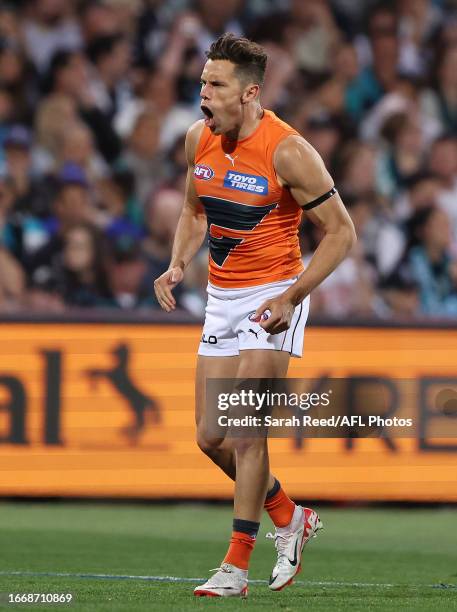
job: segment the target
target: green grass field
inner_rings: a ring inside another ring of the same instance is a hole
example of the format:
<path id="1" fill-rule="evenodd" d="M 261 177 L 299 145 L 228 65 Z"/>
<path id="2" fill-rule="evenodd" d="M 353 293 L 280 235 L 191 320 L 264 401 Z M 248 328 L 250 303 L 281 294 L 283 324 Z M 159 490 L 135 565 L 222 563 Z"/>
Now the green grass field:
<path id="1" fill-rule="evenodd" d="M 267 610 L 358 611 L 385 610 L 438 611 L 457 610 L 457 572 L 457 511 L 450 509 L 411 510 L 335 509 L 322 508 L 320 514 L 326 528 L 305 548 L 303 570 L 296 584 L 278 593 L 271 593 L 265 584 L 251 584 L 248 600 L 193 598 L 192 589 L 198 583 L 144 580 L 137 576 L 207 577 L 210 569 L 217 566 L 224 553 L 231 526 L 231 512 L 229 507 L 197 505 L 148 506 L 89 504 L 26 504 L 0 503 L 0 591 L 4 594 L 0 609 L 31 608 L 24 605 L 14 606 L 5 602 L 5 592 L 74 593 L 74 603 L 70 605 L 39 605 L 40 610 L 62 609 L 95 611 L 124 610 L 134 611 L 159 610 L 194 611 L 209 610 Z M 254 580 L 267 580 L 274 560 L 273 542 L 262 537 L 272 527 L 266 514 L 253 556 L 250 577 Z M 26 575 L 30 573 L 92 574 L 86 577 L 76 576 Z M 103 579 L 93 574 L 109 575 Z"/>

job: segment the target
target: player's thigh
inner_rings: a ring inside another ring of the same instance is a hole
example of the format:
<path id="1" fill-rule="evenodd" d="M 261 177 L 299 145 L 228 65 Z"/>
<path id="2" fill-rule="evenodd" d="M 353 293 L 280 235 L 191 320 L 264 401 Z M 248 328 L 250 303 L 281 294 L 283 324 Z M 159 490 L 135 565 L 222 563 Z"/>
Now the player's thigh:
<path id="1" fill-rule="evenodd" d="M 290 357 L 289 353 L 281 350 L 259 349 L 247 350 L 240 350 L 238 367 L 234 377 L 240 380 L 240 383 L 244 386 L 244 379 L 260 379 L 264 378 L 275 379 L 286 378 Z M 253 447 L 266 450 L 267 446 L 267 431 L 254 426 L 251 437 L 248 431 L 245 431 L 242 436 L 228 430 L 225 445 L 235 451 L 242 454 Z M 238 412 L 232 416 L 240 417 L 247 416 L 257 417 L 260 415 L 253 406 L 247 406 L 242 408 L 237 408 Z M 253 381 L 247 385 L 249 389 L 257 390 Z"/>
<path id="2" fill-rule="evenodd" d="M 238 367 L 236 374 L 236 378 L 281 378 L 286 377 L 290 359 L 290 355 L 288 352 L 279 350 L 248 349 L 240 351 Z"/>
<path id="3" fill-rule="evenodd" d="M 195 416 L 197 427 L 201 426 L 207 410 L 216 410 L 216 407 L 206 406 L 206 384 L 208 379 L 215 378 L 236 378 L 239 365 L 240 355 L 224 357 L 206 356 L 198 355 L 197 362 L 195 392 Z"/>

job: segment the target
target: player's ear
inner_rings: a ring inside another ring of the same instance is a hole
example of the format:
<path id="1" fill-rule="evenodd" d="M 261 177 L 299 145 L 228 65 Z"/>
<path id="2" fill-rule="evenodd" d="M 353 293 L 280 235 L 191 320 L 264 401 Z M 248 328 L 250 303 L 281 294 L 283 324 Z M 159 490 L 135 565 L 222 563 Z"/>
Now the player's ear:
<path id="1" fill-rule="evenodd" d="M 241 103 L 244 104 L 248 103 L 257 98 L 259 91 L 259 85 L 250 83 L 252 84 L 247 86 L 242 94 L 241 99 Z"/>

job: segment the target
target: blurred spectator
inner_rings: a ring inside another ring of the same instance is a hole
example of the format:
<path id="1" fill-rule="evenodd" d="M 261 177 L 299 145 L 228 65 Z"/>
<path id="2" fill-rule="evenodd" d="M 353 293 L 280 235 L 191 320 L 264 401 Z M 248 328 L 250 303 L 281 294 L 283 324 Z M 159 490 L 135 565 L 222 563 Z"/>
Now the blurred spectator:
<path id="1" fill-rule="evenodd" d="M 109 160 L 114 159 L 120 154 L 121 144 L 112 124 L 111 116 L 97 106 L 96 97 L 90 92 L 89 63 L 86 57 L 79 51 L 58 50 L 52 58 L 49 69 L 43 82 L 45 91 L 48 95 L 42 103 L 43 108 L 50 103 L 57 104 L 59 100 L 67 100 L 67 104 L 71 104 L 75 122 L 78 115 L 86 123 L 93 133 L 101 153 Z"/>
<path id="2" fill-rule="evenodd" d="M 103 237 L 92 225 L 85 223 L 71 225 L 62 236 L 63 242 L 61 257 L 55 264 L 58 268 L 56 272 L 56 285 L 66 304 L 76 307 L 91 307 L 104 305 L 109 298 L 109 293 L 107 285 L 106 264 L 106 252 L 104 248 Z"/>
<path id="3" fill-rule="evenodd" d="M 373 63 L 363 69 L 357 78 L 349 84 L 347 92 L 347 110 L 354 121 L 360 121 L 365 113 L 381 100 L 382 96 L 392 90 L 396 85 L 398 73 L 398 40 L 393 33 L 377 34 L 372 41 Z"/>
<path id="4" fill-rule="evenodd" d="M 394 210 L 395 218 L 401 222 L 405 220 L 415 212 L 430 205 L 434 205 L 438 203 L 438 198 L 442 189 L 442 181 L 434 173 L 422 171 L 409 179 L 407 187 L 396 200 Z"/>
<path id="5" fill-rule="evenodd" d="M 84 40 L 87 45 L 99 37 L 114 34 L 118 32 L 121 25 L 112 7 L 104 0 L 84 0 L 80 3 L 79 12 L 81 31 Z"/>
<path id="6" fill-rule="evenodd" d="M 351 44 L 342 44 L 335 50 L 336 56 L 335 60 L 336 64 L 336 68 L 332 75 L 320 88 L 317 93 L 317 98 L 320 104 L 326 108 L 328 112 L 341 115 L 350 114 L 351 110 L 351 88 L 358 78 L 359 72 L 359 66 L 355 49 Z"/>
<path id="7" fill-rule="evenodd" d="M 172 242 L 182 208 L 183 202 L 181 193 L 174 189 L 171 188 L 158 191 L 149 202 L 145 212 L 145 220 L 148 234 L 142 243 L 142 248 L 148 262 L 150 277 L 155 278 L 164 272 L 168 267 L 171 254 Z"/>
<path id="8" fill-rule="evenodd" d="M 374 287 L 376 272 L 365 257 L 362 241 L 359 241 L 349 255 L 335 271 L 329 276 L 324 281 L 313 293 L 313 298 L 311 302 L 311 313 L 317 315 L 323 312 L 333 317 L 340 318 L 351 316 L 368 317 L 376 314 L 376 298 Z M 356 230 L 359 236 L 363 235 L 365 227 L 372 215 L 372 206 L 368 199 L 360 197 L 349 197 L 345 200 Z M 309 262 L 309 254 L 304 260 L 305 265 Z"/>
<path id="9" fill-rule="evenodd" d="M 185 191 L 185 183 L 187 175 L 187 162 L 185 150 L 185 134 L 184 134 L 178 138 L 168 150 L 165 161 L 166 167 L 165 173 L 167 178 L 166 184 L 171 183 L 182 193 Z"/>
<path id="10" fill-rule="evenodd" d="M 83 169 L 86 178 L 90 183 L 108 174 L 108 167 L 94 146 L 94 141 L 91 131 L 81 122 L 77 122 L 69 125 L 65 131 L 58 153 L 58 165 L 61 166 L 67 163 L 72 163 Z"/>
<path id="11" fill-rule="evenodd" d="M 131 309 L 143 306 L 150 306 L 154 305 L 152 286 L 152 280 L 149 276 L 146 283 L 147 264 L 141 253 L 138 241 L 132 236 L 128 234 L 123 234 L 112 239 L 111 254 L 108 265 L 108 284 L 111 298 L 107 305 L 124 309 Z"/>
<path id="12" fill-rule="evenodd" d="M 386 2 L 373 2 L 372 5 L 365 14 L 366 20 L 366 24 L 362 31 L 358 33 L 354 40 L 360 65 L 363 69 L 371 65 L 373 61 L 372 41 L 379 37 L 386 36 L 392 36 L 397 37 L 399 28 L 394 3 Z"/>
<path id="13" fill-rule="evenodd" d="M 316 0 L 312 2 L 303 2 L 299 0 L 291 0 L 290 9 L 292 26 L 290 43 L 292 47 L 293 56 L 299 69 L 311 75 L 328 73 L 331 69 L 335 50 L 341 38 L 341 33 L 336 26 L 329 4 L 328 0 Z"/>
<path id="14" fill-rule="evenodd" d="M 25 274 L 21 266 L 17 260 L 11 253 L 18 251 L 18 242 L 17 229 L 11 219 L 11 214 L 14 201 L 14 188 L 10 180 L 4 177 L 0 177 L 0 312 L 17 309 L 23 296 L 25 288 Z"/>
<path id="15" fill-rule="evenodd" d="M 438 119 L 441 125 L 443 131 L 457 133 L 457 42 L 445 49 L 442 57 L 437 59 L 435 88 L 435 91 L 429 89 L 426 93 L 426 103 L 428 112 Z"/>
<path id="16" fill-rule="evenodd" d="M 12 47 L 17 46 L 21 38 L 21 26 L 16 12 L 11 4 L 2 3 L 0 6 L 0 38 L 7 44 L 4 46 L 10 46 Z"/>
<path id="17" fill-rule="evenodd" d="M 326 114 L 321 114 L 310 118 L 308 122 L 302 127 L 301 132 L 310 143 L 314 147 L 318 150 L 327 168 L 333 172 L 336 160 L 337 151 L 341 142 L 342 135 L 339 124 L 336 118 Z"/>
<path id="18" fill-rule="evenodd" d="M 82 169 L 73 164 L 68 164 L 62 168 L 59 179 L 60 186 L 53 202 L 52 215 L 38 223 L 32 219 L 24 227 L 23 246 L 25 264 L 30 277 L 31 285 L 44 289 L 54 289 L 56 283 L 55 274 L 55 260 L 59 258 L 63 245 L 63 236 L 72 226 L 82 223 L 91 222 L 94 217 L 94 212 L 89 195 L 87 182 Z"/>
<path id="19" fill-rule="evenodd" d="M 225 32 L 230 31 L 237 35 L 243 35 L 243 29 L 239 18 L 240 14 L 244 7 L 246 0 L 226 0 L 216 3 L 211 0 L 195 0 L 195 13 L 196 21 L 194 25 L 187 25 L 186 27 L 191 29 L 191 33 L 199 50 L 202 59 L 205 59 L 205 52 L 218 37 Z"/>
<path id="20" fill-rule="evenodd" d="M 400 76 L 391 92 L 385 95 L 364 118 L 360 125 L 359 132 L 363 139 L 376 143 L 381 138 L 383 128 L 394 116 L 403 115 L 408 116 L 409 121 L 415 123 L 420 132 L 421 146 L 428 146 L 442 131 L 440 123 L 430 110 L 426 93 L 421 90 L 420 83 L 416 79 L 405 76 Z"/>
<path id="21" fill-rule="evenodd" d="M 393 274 L 387 279 L 380 284 L 380 292 L 383 301 L 379 308 L 379 312 L 381 316 L 407 320 L 416 317 L 420 315 L 420 307 L 419 286 L 412 276 L 411 272 L 401 267 L 397 272 Z"/>
<path id="22" fill-rule="evenodd" d="M 31 134 L 25 126 L 19 125 L 13 125 L 7 135 L 4 142 L 6 170 L 14 190 L 14 212 L 24 214 L 30 214 L 41 217 L 49 215 L 49 201 L 53 194 L 52 185 L 40 177 L 33 176 L 31 148 L 32 144 Z"/>
<path id="23" fill-rule="evenodd" d="M 400 64 L 400 68 L 403 72 L 420 75 L 424 74 L 428 65 L 430 58 L 430 54 L 428 46 L 431 39 L 441 25 L 442 17 L 441 11 L 437 3 L 430 0 L 400 0 L 398 3 L 399 15 L 399 32 L 402 42 L 402 51 Z"/>
<path id="24" fill-rule="evenodd" d="M 379 186 L 384 194 L 391 197 L 396 193 L 404 189 L 409 179 L 421 170 L 424 159 L 424 145 L 420 128 L 414 119 L 405 114 L 399 113 L 391 116 L 382 127 L 381 133 L 388 145 L 380 160 L 380 171 L 383 175 Z"/>
<path id="25" fill-rule="evenodd" d="M 76 49 L 81 47 L 82 42 L 78 23 L 73 15 L 74 0 L 36 0 L 28 3 L 27 16 L 23 23 L 23 33 L 26 51 L 29 57 L 42 74 L 48 67 L 49 62 L 56 49 Z"/>
<path id="26" fill-rule="evenodd" d="M 5 139 L 4 144 L 5 157 L 7 170 L 9 176 L 13 182 L 16 196 L 20 198 L 25 196 L 29 190 L 30 174 L 30 159 L 31 137 L 29 130 L 25 126 L 19 125 L 12 126 Z"/>
<path id="27" fill-rule="evenodd" d="M 136 33 L 135 48 L 136 58 L 139 63 L 155 65 L 162 56 L 171 31 L 176 23 L 180 21 L 180 16 L 185 13 L 190 3 L 186 0 L 145 0 L 140 8 L 140 13 L 136 25 Z"/>
<path id="28" fill-rule="evenodd" d="M 121 32 L 128 35 L 134 36 L 136 33 L 135 29 L 142 9 L 142 0 L 83 0 L 79 6 L 80 23 L 82 34 L 86 44 L 90 44 L 94 40 L 100 37 L 112 35 Z"/>
<path id="29" fill-rule="evenodd" d="M 111 10 L 117 23 L 118 29 L 131 38 L 136 34 L 136 30 L 143 6 L 143 0 L 104 0 L 105 5 Z"/>
<path id="30" fill-rule="evenodd" d="M 409 223 L 411 239 L 402 262 L 396 274 L 407 275 L 416 283 L 419 290 L 421 314 L 428 316 L 457 316 L 457 260 L 450 255 L 451 236 L 449 220 L 446 214 L 438 208 L 430 206 L 415 213 Z"/>
<path id="31" fill-rule="evenodd" d="M 128 80 L 128 72 L 131 60 L 130 46 L 128 41 L 121 33 L 99 36 L 91 42 L 87 51 L 93 66 L 89 86 L 90 92 L 98 109 L 112 119 L 129 97 L 130 91 Z"/>
<path id="32" fill-rule="evenodd" d="M 25 288 L 25 275 L 21 267 L 17 261 L 6 248 L 0 245 L 0 312 L 13 312 L 19 308 L 22 300 Z"/>
<path id="33" fill-rule="evenodd" d="M 0 176 L 0 246 L 7 249 L 11 252 L 16 254 L 19 252 L 18 235 L 18 229 L 14 223 L 14 203 L 15 191 L 13 182 L 8 176 Z"/>
<path id="34" fill-rule="evenodd" d="M 43 88 L 46 94 L 58 94 L 67 96 L 78 100 L 81 94 L 80 90 L 88 86 L 88 64 L 87 60 L 81 51 L 58 49 L 53 55 L 50 61 L 49 67 L 46 74 L 43 78 Z"/>
<path id="35" fill-rule="evenodd" d="M 77 109 L 75 104 L 71 97 L 63 94 L 55 94 L 43 99 L 37 110 L 35 117 L 35 124 L 36 144 L 34 162 L 37 173 L 45 174 L 56 169 L 59 156 L 59 151 L 63 141 L 65 133 L 69 126 L 74 125 L 78 119 Z"/>
<path id="36" fill-rule="evenodd" d="M 144 234 L 144 220 L 143 209 L 139 201 L 136 196 L 134 175 L 126 169 L 117 169 L 112 175 L 97 182 L 96 187 L 96 196 L 98 209 L 97 220 L 97 225 L 106 229 L 107 234 L 123 231 L 128 231 L 132 227 L 131 232 L 136 236 L 140 236 Z"/>
<path id="37" fill-rule="evenodd" d="M 126 147 L 121 162 L 122 166 L 130 170 L 133 174 L 135 178 L 135 191 L 141 203 L 144 203 L 149 196 L 152 190 L 160 184 L 163 173 L 163 160 L 159 148 L 159 126 L 157 114 L 153 108 L 146 108 L 137 118 L 135 122 L 131 133 L 126 140 Z"/>
<path id="38" fill-rule="evenodd" d="M 338 158 L 338 173 L 336 178 L 342 192 L 354 195 L 376 191 L 377 152 L 374 146 L 357 141 L 352 141 L 345 145 Z"/>
<path id="39" fill-rule="evenodd" d="M 449 135 L 444 135 L 436 140 L 431 148 L 429 162 L 429 170 L 437 176 L 441 182 L 442 188 L 437 197 L 437 201 L 439 205 L 447 214 L 453 229 L 453 236 L 454 248 L 457 247 L 457 146 L 457 138 Z"/>
<path id="40" fill-rule="evenodd" d="M 372 2 L 373 6 L 368 15 L 366 33 L 359 34 L 356 38 L 356 43 L 361 63 L 365 67 L 373 62 L 373 52 L 372 43 L 377 37 L 388 36 L 397 36 L 399 46 L 398 65 L 400 73 L 419 76 L 425 74 L 430 62 L 429 44 L 442 22 L 442 13 L 436 2 L 429 0 L 400 0 L 396 2 Z"/>
<path id="41" fill-rule="evenodd" d="M 15 121 L 29 123 L 33 115 L 33 105 L 37 96 L 35 75 L 25 57 L 18 47 L 8 44 L 4 41 L 0 41 L 0 85 L 8 91 L 14 100 L 13 116 Z"/>
<path id="42" fill-rule="evenodd" d="M 92 63 L 92 69 L 88 89 L 83 100 L 83 116 L 95 134 L 98 146 L 107 161 L 112 162 L 117 158 L 121 150 L 121 144 L 112 131 L 111 124 L 117 113 L 121 112 L 131 98 L 131 90 L 128 78 L 128 72 L 131 60 L 131 54 L 129 42 L 122 34 L 117 33 L 98 37 L 91 42 L 88 48 L 88 55 Z"/>
<path id="43" fill-rule="evenodd" d="M 356 197 L 348 195 L 349 206 L 353 209 L 352 216 L 359 210 L 362 202 L 370 206 L 371 214 L 365 221 L 363 225 L 359 225 L 359 239 L 366 259 L 370 261 L 376 272 L 376 279 L 387 277 L 398 263 L 403 253 L 405 245 L 405 238 L 402 229 L 395 223 L 391 209 L 387 207 L 388 202 L 375 192 L 359 193 Z M 353 201 L 359 205 L 354 206 Z"/>
<path id="44" fill-rule="evenodd" d="M 10 92 L 7 89 L 0 85 L 0 139 L 2 142 L 4 138 L 9 129 L 9 125 L 14 119 L 14 99 Z"/>

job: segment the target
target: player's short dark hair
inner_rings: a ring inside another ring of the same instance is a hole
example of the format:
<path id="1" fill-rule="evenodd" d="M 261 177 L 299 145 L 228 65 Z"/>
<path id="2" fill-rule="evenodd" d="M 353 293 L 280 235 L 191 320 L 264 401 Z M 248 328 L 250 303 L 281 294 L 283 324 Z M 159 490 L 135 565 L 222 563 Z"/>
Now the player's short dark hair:
<path id="1" fill-rule="evenodd" d="M 245 82 L 253 82 L 260 85 L 264 83 L 264 78 L 267 61 L 267 55 L 264 49 L 258 44 L 244 37 L 238 37 L 232 33 L 226 33 L 217 39 L 206 53 L 208 59 L 215 60 L 227 60 L 236 65 L 235 71 L 239 79 Z"/>

